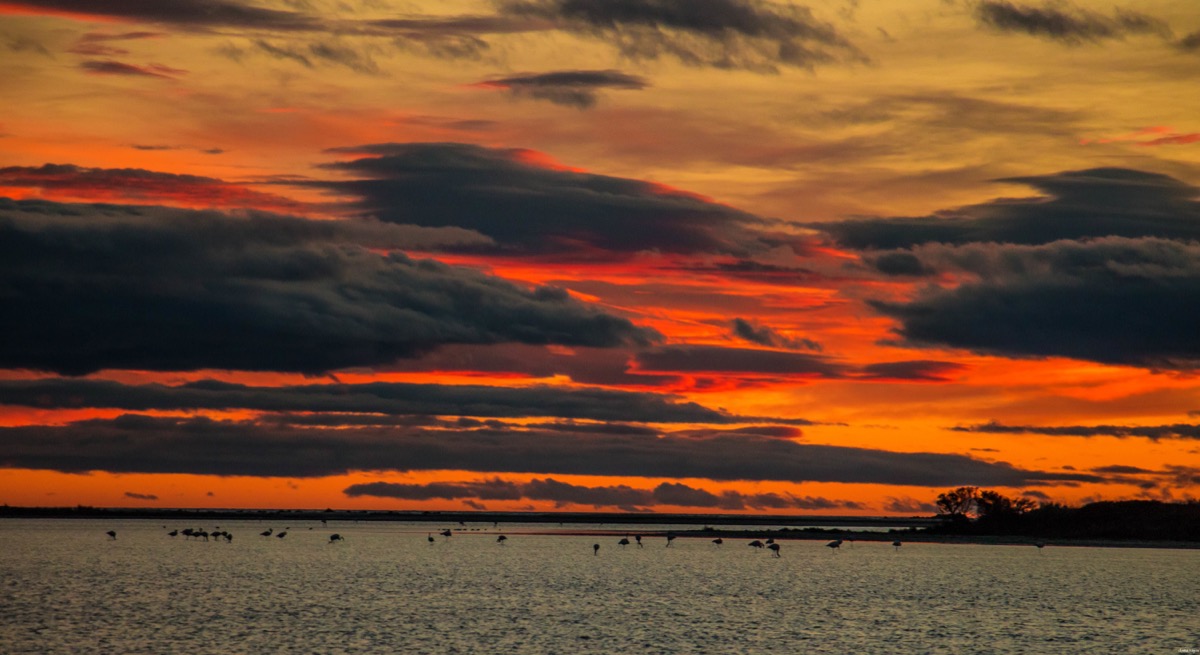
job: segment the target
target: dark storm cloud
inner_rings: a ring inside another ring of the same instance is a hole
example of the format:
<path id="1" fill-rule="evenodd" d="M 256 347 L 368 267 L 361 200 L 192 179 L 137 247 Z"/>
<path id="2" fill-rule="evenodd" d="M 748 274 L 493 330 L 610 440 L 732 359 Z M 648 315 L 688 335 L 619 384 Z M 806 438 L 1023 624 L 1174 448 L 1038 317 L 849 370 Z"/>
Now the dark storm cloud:
<path id="1" fill-rule="evenodd" d="M 1052 436 L 1098 437 L 1112 437 L 1125 438 L 1130 437 L 1147 438 L 1152 440 L 1167 439 L 1200 439 L 1200 425 L 1184 424 L 1145 426 L 1098 425 L 1092 426 L 1052 426 L 1006 425 L 994 422 L 984 424 L 951 428 L 956 431 L 995 434 L 1034 434 Z"/>
<path id="2" fill-rule="evenodd" d="M 92 471 L 305 477 L 335 475 L 353 471 L 463 470 L 481 472 L 750 480 L 849 482 L 929 486 L 1024 486 L 1078 481 L 1103 482 L 1104 478 L 1090 474 L 1024 470 L 1003 462 L 985 462 L 958 454 L 896 452 L 848 447 L 803 444 L 774 437 L 643 435 L 549 432 L 519 429 L 437 430 L 383 428 L 307 429 L 246 422 L 219 421 L 203 418 L 169 418 L 129 415 L 110 420 L 90 420 L 59 426 L 0 427 L 0 466 L 73 472 Z"/>
<path id="3" fill-rule="evenodd" d="M 125 492 L 125 497 L 138 500 L 155 501 L 159 500 L 159 496 L 152 494 L 147 494 L 132 492 Z"/>
<path id="4" fill-rule="evenodd" d="M 822 347 L 819 343 L 809 339 L 788 337 L 767 326 L 759 324 L 754 321 L 736 317 L 732 322 L 733 335 L 741 339 L 764 346 L 787 349 L 821 351 Z"/>
<path id="5" fill-rule="evenodd" d="M 609 421 L 726 423 L 744 419 L 665 395 L 600 389 L 568 389 L 552 387 L 504 387 L 399 383 L 325 384 L 256 387 L 208 380 L 173 386 L 159 384 L 129 385 L 103 380 L 44 379 L 0 381 L 0 404 L 48 408 L 96 407 L 141 411 L 155 410 L 240 409 L 273 412 L 333 412 L 388 415 L 461 416 L 512 418 L 527 417 L 550 417 Z M 330 422 L 337 423 L 337 417 L 329 417 Z"/>
<path id="6" fill-rule="evenodd" d="M 497 344 L 488 346 L 450 345 L 416 359 L 399 361 L 385 368 L 390 371 L 469 372 L 484 372 L 517 374 L 539 378 L 546 378 L 562 375 L 582 384 L 649 387 L 659 387 L 679 383 L 679 375 L 663 374 L 650 374 L 632 370 L 633 353 L 614 349 L 574 348 L 569 351 L 522 344 Z"/>
<path id="7" fill-rule="evenodd" d="M 1111 237 L 1086 241 L 1060 241 L 1038 246 L 983 244 L 952 247 L 933 245 L 916 248 L 915 255 L 939 269 L 963 271 L 976 278 L 953 287 L 927 286 L 907 302 L 877 301 L 870 303 L 878 310 L 901 321 L 896 332 L 907 345 L 949 347 L 1005 356 L 1062 357 L 1156 369 L 1193 369 L 1200 365 L 1200 343 L 1194 335 L 1200 319 L 1200 243 L 1151 238 L 1135 239 Z"/>
<path id="8" fill-rule="evenodd" d="M 984 25 L 1000 32 L 1021 33 L 1072 44 L 1122 38 L 1127 35 L 1146 34 L 1165 36 L 1170 34 L 1165 22 L 1143 14 L 1117 8 L 1112 17 L 1062 4 L 1047 5 L 1041 7 L 1016 4 L 1002 0 L 983 0 L 974 7 L 976 19 Z"/>
<path id="9" fill-rule="evenodd" d="M 203 30 L 225 27 L 288 31 L 321 29 L 321 20 L 295 12 L 270 9 L 226 0 L 106 0 L 102 3 L 91 0 L 12 0 L 3 3 L 11 7 L 54 14 L 62 13 L 100 19 L 104 18 L 169 25 L 186 29 Z"/>
<path id="10" fill-rule="evenodd" d="M 608 89 L 637 90 L 647 87 L 649 83 L 643 78 L 613 70 L 574 70 L 512 76 L 487 80 L 476 84 L 477 87 L 506 89 L 514 96 L 546 100 L 553 103 L 585 110 L 595 105 L 599 91 Z"/>
<path id="11" fill-rule="evenodd" d="M 1175 42 L 1176 47 L 1188 52 L 1193 52 L 1200 51 L 1200 30 L 1189 33 Z"/>
<path id="12" fill-rule="evenodd" d="M 825 357 L 789 352 L 696 345 L 692 346 L 665 346 L 640 352 L 636 356 L 638 367 L 645 370 L 663 372 L 700 372 L 814 376 L 832 378 L 842 377 L 848 370 Z"/>
<path id="13" fill-rule="evenodd" d="M 369 496 L 410 500 L 459 499 L 549 501 L 560 507 L 571 505 L 589 505 L 593 507 L 617 507 L 634 510 L 659 505 L 732 510 L 751 509 L 863 509 L 859 503 L 818 497 L 800 497 L 772 493 L 748 494 L 735 491 L 724 491 L 718 494 L 679 483 L 662 483 L 651 489 L 636 488 L 626 485 L 600 486 L 593 487 L 571 484 L 548 478 L 516 483 L 495 478 L 486 481 L 423 484 L 407 484 L 380 482 L 351 485 L 343 492 L 350 497 Z"/>
<path id="14" fill-rule="evenodd" d="M 504 15 L 539 18 L 554 22 L 562 30 L 595 37 L 616 45 L 624 56 L 633 59 L 655 59 L 669 55 L 688 65 L 773 72 L 781 66 L 812 68 L 817 65 L 845 61 L 865 61 L 866 57 L 831 25 L 817 19 L 809 8 L 797 6 L 744 0 L 501 0 L 497 3 Z"/>
<path id="15" fill-rule="evenodd" d="M 952 375 L 964 371 L 966 367 L 958 363 L 942 361 L 921 360 L 877 363 L 864 366 L 859 373 L 859 377 L 866 379 L 941 382 L 948 382 L 953 380 Z"/>
<path id="16" fill-rule="evenodd" d="M 172 68 L 157 64 L 152 64 L 140 66 L 111 60 L 88 60 L 79 64 L 80 68 L 89 73 L 101 75 L 135 76 L 174 79 L 187 71 Z"/>
<path id="17" fill-rule="evenodd" d="M 479 232 L 493 239 L 502 248 L 519 252 L 586 255 L 598 252 L 632 254 L 640 251 L 738 253 L 764 250 L 777 245 L 756 232 L 765 222 L 752 215 L 688 194 L 642 181 L 572 171 L 541 163 L 545 156 L 530 151 L 493 149 L 462 143 L 411 143 L 407 144 L 378 144 L 330 151 L 371 156 L 325 165 L 329 169 L 361 177 L 352 180 L 311 182 L 305 184 L 361 198 L 352 208 L 384 221 L 433 227 L 455 226 Z"/>
<path id="18" fill-rule="evenodd" d="M 658 339 L 658 334 L 570 299 L 565 290 L 549 287 L 527 289 L 475 271 L 393 253 L 381 255 L 364 247 L 404 239 L 405 228 L 358 221 L 313 221 L 261 213 L 230 214 L 149 207 L 0 201 L 0 274 L 5 310 L 0 321 L 0 367 L 45 370 L 74 375 L 106 368 L 181 370 L 212 368 L 320 373 L 344 367 L 377 365 L 420 354 L 449 343 L 522 343 L 600 346 L 644 345 Z"/>
<path id="19" fill-rule="evenodd" d="M 923 243 L 962 244 L 972 242 L 993 242 L 1023 244 L 1042 244 L 1064 239 L 1083 239 L 1108 236 L 1141 237 L 1200 240 L 1200 188 L 1165 175 L 1120 168 L 1100 168 L 1047 175 L 1006 178 L 997 181 L 1029 185 L 1046 195 L 1032 199 L 1002 199 L 924 217 L 855 219 L 809 226 L 829 233 L 842 247 L 885 250 L 910 248 Z M 926 267 L 900 254 L 877 259 L 876 264 L 886 273 L 915 275 L 927 273 Z"/>

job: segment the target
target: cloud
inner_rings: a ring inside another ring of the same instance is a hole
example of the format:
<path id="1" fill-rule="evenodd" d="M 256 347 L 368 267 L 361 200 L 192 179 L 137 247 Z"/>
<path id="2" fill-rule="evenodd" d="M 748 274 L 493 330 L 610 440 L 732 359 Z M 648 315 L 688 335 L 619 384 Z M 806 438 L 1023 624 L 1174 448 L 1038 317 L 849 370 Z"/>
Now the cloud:
<path id="1" fill-rule="evenodd" d="M 1001 462 L 986 462 L 962 455 L 924 452 L 894 452 L 864 448 L 803 444 L 787 439 L 720 434 L 708 436 L 662 434 L 657 436 L 486 428 L 470 430 L 371 428 L 313 429 L 244 422 L 128 415 L 109 420 L 91 420 L 56 426 L 0 427 L 0 466 L 70 472 L 103 471 L 118 473 L 185 473 L 206 475 L 307 477 L 336 475 L 354 471 L 460 470 L 487 473 L 515 473 L 670 478 L 704 478 L 721 481 L 761 480 L 865 483 L 930 486 L 1032 486 L 1071 482 L 1104 482 L 1104 478 L 1094 474 L 1026 470 Z"/>
<path id="2" fill-rule="evenodd" d="M 1110 364 L 1150 368 L 1191 370 L 1200 365 L 1200 343 L 1195 338 L 1195 299 L 1200 296 L 1200 243 L 1150 238 L 1135 239 L 1112 237 L 1087 241 L 1059 241 L 1037 246 L 979 244 L 956 246 L 925 245 L 913 251 L 922 261 L 935 268 L 963 272 L 974 278 L 952 287 L 927 285 L 908 301 L 871 301 L 871 306 L 901 322 L 895 331 L 905 345 L 961 348 L 976 352 L 1019 357 L 1066 357 Z"/>
<path id="3" fill-rule="evenodd" d="M 290 386 L 251 386 L 208 380 L 173 386 L 158 384 L 130 385 L 104 380 L 45 379 L 0 381 L 0 404 L 60 409 L 86 407 L 146 411 L 243 409 L 270 412 L 302 412 L 370 414 L 393 416 L 466 416 L 508 418 L 549 417 L 606 421 L 724 423 L 745 419 L 667 395 L 599 389 L 569 389 L 541 386 L 516 388 L 473 385 L 448 385 L 405 383 L 321 384 Z M 354 425 L 356 417 L 341 414 L 325 417 L 330 424 Z M 364 417 L 374 424 L 381 424 L 378 417 Z"/>
<path id="4" fill-rule="evenodd" d="M 258 213 L 234 214 L 158 208 L 0 200 L 0 278 L 5 280 L 4 340 L 0 340 L 0 366 L 78 375 L 110 367 L 154 370 L 235 369 L 320 373 L 346 367 L 380 365 L 454 343 L 486 344 L 511 342 L 609 347 L 651 344 L 660 338 L 658 333 L 571 299 L 565 291 L 551 287 L 525 288 L 473 270 L 366 249 L 404 238 L 405 228 L 361 221 L 316 221 Z"/>
<path id="5" fill-rule="evenodd" d="M 639 90 L 648 86 L 648 82 L 643 78 L 613 70 L 571 70 L 534 74 L 528 74 L 492 79 L 477 83 L 476 87 L 508 90 L 513 96 L 545 100 L 557 104 L 585 110 L 595 105 L 598 92 L 606 89 Z"/>
<path id="6" fill-rule="evenodd" d="M 1020 33 L 1049 39 L 1072 45 L 1109 39 L 1119 39 L 1128 35 L 1147 34 L 1169 36 L 1169 30 L 1164 22 L 1144 14 L 1121 9 L 1116 9 L 1112 17 L 1062 4 L 1039 7 L 1015 4 L 1004 0 L 982 0 L 975 5 L 974 12 L 977 20 L 982 24 L 998 32 Z"/>
<path id="7" fill-rule="evenodd" d="M 89 0 L 6 0 L 0 14 L 6 9 L 27 12 L 41 12 L 48 15 L 77 17 L 83 20 L 108 19 L 169 25 L 185 29 L 208 31 L 215 28 L 229 27 L 285 31 L 322 29 L 322 24 L 316 18 L 295 12 L 250 6 L 241 2 L 222 0 L 173 0 L 169 2 L 147 2 L 143 0 L 106 0 L 100 3 Z"/>
<path id="8" fill-rule="evenodd" d="M 626 58 L 649 61 L 668 55 L 688 65 L 775 73 L 782 66 L 812 69 L 818 65 L 840 62 L 862 62 L 867 58 L 831 25 L 819 20 L 805 7 L 744 0 L 708 0 L 698 3 L 687 0 L 506 0 L 498 3 L 502 15 L 537 18 L 552 21 L 559 29 L 604 40 L 615 45 Z"/>
<path id="9" fill-rule="evenodd" d="M 159 500 L 159 496 L 152 494 L 145 494 L 127 491 L 124 494 L 125 497 L 138 500 L 155 501 Z"/>
<path id="10" fill-rule="evenodd" d="M 88 60 L 79 64 L 80 68 L 89 73 L 100 75 L 111 75 L 160 78 L 167 79 L 174 79 L 181 75 L 186 74 L 185 70 L 177 69 L 158 64 L 152 64 L 141 66 L 110 60 Z"/>
<path id="11" fill-rule="evenodd" d="M 639 510 L 658 505 L 727 510 L 758 509 L 862 509 L 862 505 L 854 501 L 834 500 L 821 497 L 800 497 L 771 493 L 749 494 L 730 490 L 714 493 L 679 483 L 662 483 L 651 489 L 632 487 L 627 485 L 595 486 L 576 485 L 548 478 L 517 483 L 495 478 L 483 481 L 421 484 L 407 484 L 380 482 L 351 485 L 343 491 L 350 497 L 370 496 L 410 500 L 457 499 L 550 501 L 561 507 L 572 505 L 587 505 L 594 508 L 615 507 L 630 510 Z"/>
<path id="12" fill-rule="evenodd" d="M 502 250 L 530 254 L 569 254 L 575 257 L 624 255 L 653 250 L 672 253 L 744 253 L 766 250 L 779 244 L 757 232 L 766 222 L 757 217 L 705 199 L 648 182 L 569 170 L 534 151 L 494 149 L 459 143 L 372 144 L 330 151 L 370 156 L 324 165 L 326 169 L 360 177 L 341 181 L 315 181 L 302 184 L 360 198 L 350 208 L 388 222 L 437 227 L 455 226 L 476 231 L 494 240 Z"/>
<path id="13" fill-rule="evenodd" d="M 859 378 L 892 381 L 907 381 L 950 382 L 955 380 L 950 375 L 962 372 L 966 369 L 964 365 L 952 362 L 927 360 L 913 360 L 870 364 L 863 367 L 859 373 Z"/>
<path id="14" fill-rule="evenodd" d="M 1188 424 L 1180 424 L 1149 426 L 1098 425 L 1092 426 L 1049 426 L 1007 425 L 994 422 L 983 424 L 950 428 L 955 431 L 994 434 L 1034 434 L 1050 436 L 1145 438 L 1156 441 L 1160 439 L 1200 439 L 1200 425 Z"/>
<path id="15" fill-rule="evenodd" d="M 759 324 L 754 321 L 741 318 L 734 318 L 732 322 L 733 335 L 740 339 L 768 347 L 801 350 L 821 351 L 822 347 L 818 342 L 803 338 L 793 338 L 782 335 L 770 327 Z"/>
<path id="16" fill-rule="evenodd" d="M 115 169 L 81 167 L 67 164 L 45 164 L 39 167 L 0 167 L 0 188 L 11 194 L 13 189 L 35 189 L 44 197 L 53 199 L 158 204 L 172 204 L 196 207 L 231 208 L 252 208 L 273 211 L 302 211 L 311 207 L 303 203 L 281 196 L 254 190 L 218 179 L 200 176 L 174 174 L 133 168 Z M 164 150 L 177 148 L 173 146 L 133 145 L 138 150 Z"/>
<path id="17" fill-rule="evenodd" d="M 848 370 L 826 357 L 790 352 L 697 345 L 681 345 L 677 346 L 665 346 L 640 352 L 636 356 L 637 367 L 642 370 L 660 372 L 700 372 L 738 374 L 801 375 L 830 378 L 842 377 Z"/>
<path id="18" fill-rule="evenodd" d="M 1043 244 L 1064 239 L 1083 239 L 1109 236 L 1148 237 L 1195 240 L 1200 238 L 1200 189 L 1166 175 L 1121 168 L 1099 168 L 1046 175 L 1005 178 L 996 181 L 1028 185 L 1046 195 L 1029 199 L 1000 199 L 931 216 L 857 219 L 809 225 L 828 234 L 840 245 L 858 250 L 888 250 L 909 248 L 926 243 L 963 244 L 973 242 L 993 242 L 1023 244 Z M 926 272 L 920 263 L 904 257 L 904 253 L 876 261 L 883 272 L 912 275 Z"/>

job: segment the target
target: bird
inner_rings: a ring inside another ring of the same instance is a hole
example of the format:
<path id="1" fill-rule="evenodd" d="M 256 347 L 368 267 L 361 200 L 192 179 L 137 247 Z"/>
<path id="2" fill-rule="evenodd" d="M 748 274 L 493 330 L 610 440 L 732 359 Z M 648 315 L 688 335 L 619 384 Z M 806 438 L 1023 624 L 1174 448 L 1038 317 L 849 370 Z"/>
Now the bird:
<path id="1" fill-rule="evenodd" d="M 1044 548 L 1046 544 L 1043 542 L 1035 542 L 1034 544 L 1036 548 L 1040 551 Z"/>
<path id="2" fill-rule="evenodd" d="M 765 542 L 764 543 L 768 545 L 768 546 L 775 543 L 775 540 L 772 538 L 767 538 Z"/>
<path id="3" fill-rule="evenodd" d="M 760 549 L 764 548 L 764 544 L 758 540 L 753 540 L 747 545 L 754 548 Z"/>
<path id="4" fill-rule="evenodd" d="M 779 544 L 775 543 L 771 543 L 768 547 L 773 553 L 774 557 L 780 557 L 780 550 L 781 548 Z"/>
<path id="5" fill-rule="evenodd" d="M 641 535 L 635 535 L 635 539 L 638 547 L 641 548 L 643 547 Z"/>
<path id="6" fill-rule="evenodd" d="M 116 533 L 114 530 L 110 530 L 105 533 L 110 537 L 110 540 L 115 540 L 116 538 Z"/>
<path id="7" fill-rule="evenodd" d="M 446 529 L 439 533 L 444 537 L 448 538 L 452 536 L 452 532 L 450 529 Z"/>
<path id="8" fill-rule="evenodd" d="M 628 538 L 623 538 L 618 541 L 618 545 L 622 547 L 629 546 L 630 542 Z"/>
<path id="9" fill-rule="evenodd" d="M 826 548 L 827 547 L 833 550 L 833 552 L 837 552 L 843 542 L 841 539 L 837 539 L 826 544 Z"/>
<path id="10" fill-rule="evenodd" d="M 288 532 L 285 530 L 275 535 L 276 537 L 281 539 L 287 536 Z"/>
<path id="11" fill-rule="evenodd" d="M 179 533 L 178 529 L 169 532 L 168 535 L 172 537 L 176 537 Z"/>
<path id="12" fill-rule="evenodd" d="M 268 528 L 267 530 L 260 533 L 261 536 L 267 537 L 271 536 L 273 532 L 273 528 Z"/>
<path id="13" fill-rule="evenodd" d="M 436 540 L 432 537 L 432 533 L 427 533 L 427 539 L 428 543 L 433 544 Z"/>
<path id="14" fill-rule="evenodd" d="M 344 537 L 336 533 L 331 535 L 329 539 L 329 543 L 331 544 L 338 541 L 344 541 Z"/>
<path id="15" fill-rule="evenodd" d="M 676 539 L 676 535 L 672 532 L 668 532 L 666 535 L 667 543 L 667 547 L 671 546 L 673 541 Z"/>
<path id="16" fill-rule="evenodd" d="M 227 543 L 231 543 L 233 539 L 233 535 L 227 531 L 224 532 L 224 537 Z"/>
<path id="17" fill-rule="evenodd" d="M 721 546 L 723 543 L 723 539 L 719 537 L 717 538 L 712 540 L 712 543 L 717 546 Z"/>
<path id="18" fill-rule="evenodd" d="M 599 545 L 598 543 L 593 545 L 593 547 L 594 555 L 598 555 L 598 552 L 600 548 L 600 543 Z"/>
<path id="19" fill-rule="evenodd" d="M 506 542 L 507 538 L 505 535 L 499 535 L 496 542 L 502 545 Z"/>
<path id="20" fill-rule="evenodd" d="M 897 550 L 902 546 L 902 542 L 899 540 L 895 540 L 892 542 L 892 546 Z"/>

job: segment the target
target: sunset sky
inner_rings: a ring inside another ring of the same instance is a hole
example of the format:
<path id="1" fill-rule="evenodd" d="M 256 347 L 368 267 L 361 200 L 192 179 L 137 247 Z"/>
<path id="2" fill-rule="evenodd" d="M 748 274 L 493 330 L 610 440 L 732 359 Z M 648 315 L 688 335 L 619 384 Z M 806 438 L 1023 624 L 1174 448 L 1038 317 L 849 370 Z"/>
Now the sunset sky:
<path id="1" fill-rule="evenodd" d="M 1103 499 L 1200 500 L 1200 4 L 1187 0 L 1116 3 L 983 0 L 833 0 L 796 4 L 750 0 L 0 0 L 0 423 L 0 505 L 73 506 L 928 514 L 939 491 L 963 484 L 1069 505 Z"/>

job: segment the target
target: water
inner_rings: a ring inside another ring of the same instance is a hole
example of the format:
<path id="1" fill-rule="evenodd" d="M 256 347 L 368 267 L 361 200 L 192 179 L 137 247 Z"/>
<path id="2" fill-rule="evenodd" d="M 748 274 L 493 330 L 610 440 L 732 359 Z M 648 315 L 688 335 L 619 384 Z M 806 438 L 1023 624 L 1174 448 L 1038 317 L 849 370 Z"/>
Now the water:
<path id="1" fill-rule="evenodd" d="M 1200 551 L 1137 549 L 906 544 L 897 552 L 889 544 L 858 541 L 835 553 L 818 541 L 783 541 L 780 559 L 734 538 L 717 548 L 706 539 L 645 539 L 646 548 L 618 547 L 619 536 L 532 535 L 505 527 L 506 546 L 496 544 L 497 530 L 466 531 L 445 539 L 435 533 L 446 525 L 245 522 L 229 521 L 220 527 L 235 534 L 232 544 L 168 538 L 161 521 L 0 520 L 0 653 L 513 653 L 518 654 L 655 653 L 1176 653 L 1200 647 Z M 285 539 L 257 536 L 264 528 L 291 529 Z M 327 542 L 333 531 L 345 536 L 343 544 Z"/>

